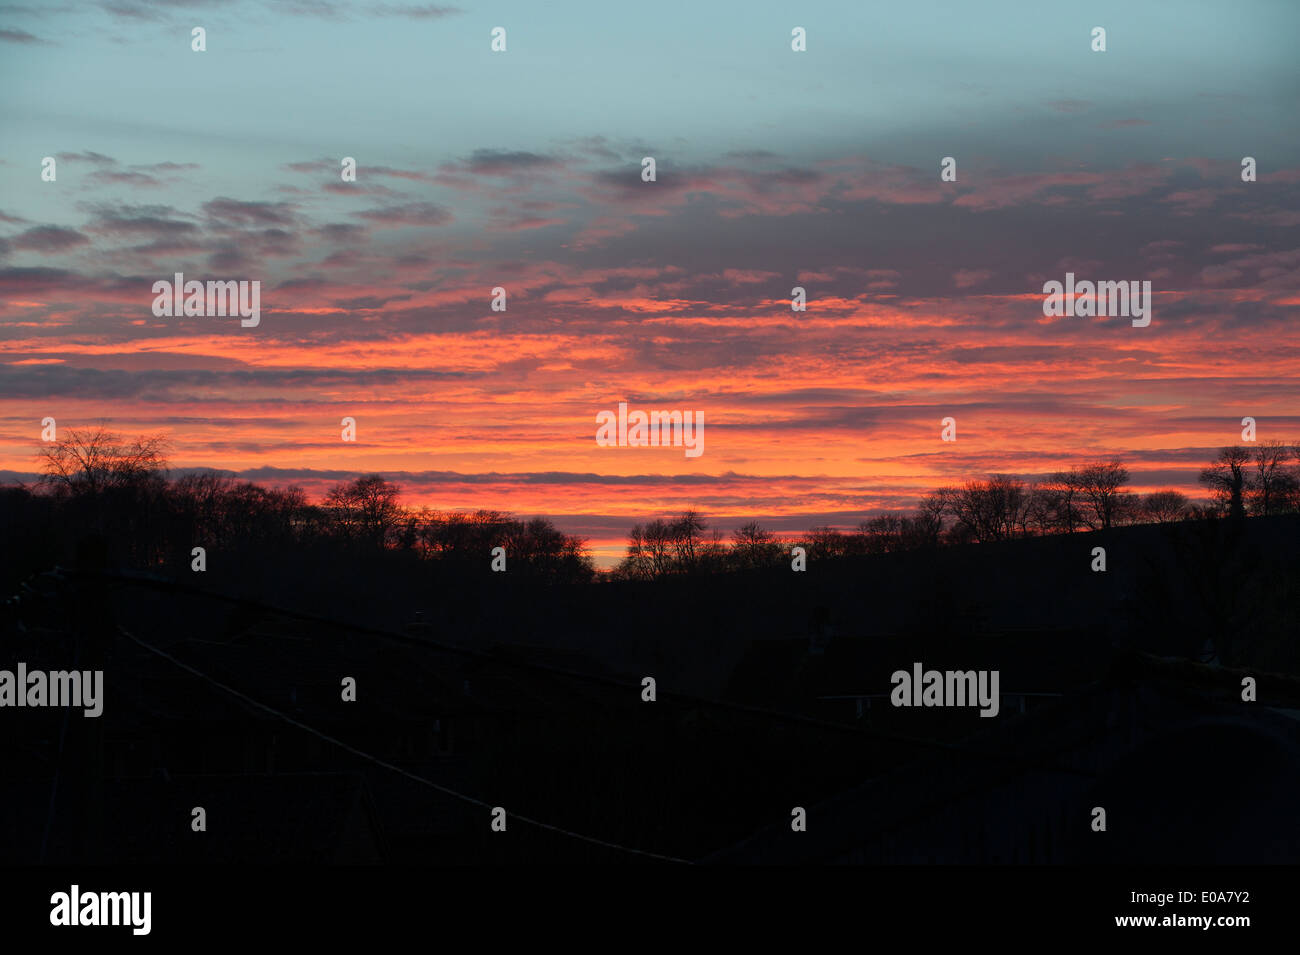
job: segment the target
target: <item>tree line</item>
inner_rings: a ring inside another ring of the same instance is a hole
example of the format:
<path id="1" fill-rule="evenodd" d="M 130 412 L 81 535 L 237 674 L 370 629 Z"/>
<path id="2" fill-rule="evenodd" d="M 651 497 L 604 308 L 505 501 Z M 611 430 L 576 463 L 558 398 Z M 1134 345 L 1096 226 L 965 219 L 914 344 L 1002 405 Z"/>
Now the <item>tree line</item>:
<path id="1" fill-rule="evenodd" d="M 1266 442 L 1221 448 L 1211 464 L 1198 477 L 1210 495 L 1197 503 L 1173 488 L 1140 495 L 1126 489 L 1131 473 L 1116 458 L 1073 467 L 1034 481 L 1005 473 L 931 490 L 911 513 L 883 515 L 864 520 L 847 533 L 828 526 L 814 527 L 796 538 L 784 539 L 753 521 L 733 531 L 729 539 L 717 530 L 710 532 L 705 517 L 690 509 L 675 519 L 659 519 L 635 525 L 629 533 L 626 555 L 613 573 L 617 578 L 652 579 L 675 573 L 712 572 L 778 565 L 791 559 L 792 547 L 803 547 L 808 560 L 871 555 L 952 545 L 1101 530 L 1132 524 L 1164 524 L 1187 520 L 1237 519 L 1300 512 L 1300 443 Z"/>
<path id="2" fill-rule="evenodd" d="M 586 540 L 563 533 L 544 517 L 522 520 L 496 510 L 455 511 L 403 506 L 400 486 L 376 473 L 337 483 L 315 504 L 300 486 L 268 487 L 211 471 L 169 477 L 166 439 L 160 435 L 125 439 L 101 427 L 69 430 L 39 451 L 43 474 L 34 488 L 21 485 L 0 488 L 0 519 L 36 551 L 53 551 L 78 533 L 90 532 L 112 542 L 113 559 L 141 568 L 162 565 L 197 546 L 233 553 L 266 555 L 312 548 L 351 558 L 404 555 L 448 569 L 482 570 L 494 548 L 503 547 L 509 570 L 555 580 L 589 581 L 596 575 Z M 615 579 L 657 579 L 671 574 L 720 572 L 777 566 L 789 560 L 792 547 L 803 547 L 808 560 L 890 553 L 952 545 L 1101 530 L 1119 526 L 1300 512 L 1300 445 L 1271 441 L 1223 448 L 1199 476 L 1209 496 L 1198 502 L 1171 488 L 1140 495 L 1128 490 L 1129 470 L 1116 458 L 1070 468 L 1035 481 L 1003 473 L 933 490 L 910 513 L 873 516 L 847 531 L 820 525 L 795 538 L 783 538 L 752 520 L 725 536 L 696 509 L 634 525 L 629 533 L 626 554 L 610 575 Z"/>
<path id="3" fill-rule="evenodd" d="M 229 554 L 264 554 L 306 549 L 333 552 L 348 558 L 405 554 L 449 568 L 484 568 L 492 548 L 503 547 L 510 572 L 568 580 L 589 580 L 595 571 L 584 540 L 563 533 L 544 517 L 524 521 L 493 510 L 447 511 L 401 505 L 401 486 L 375 473 L 334 484 L 319 503 L 310 502 L 302 486 L 268 487 L 215 472 L 168 476 L 168 441 L 160 435 L 125 439 L 103 427 L 67 430 L 39 451 L 43 474 L 35 486 L 8 486 L 0 494 L 0 517 L 14 530 L 26 524 L 34 546 L 58 543 L 59 536 L 93 534 L 109 542 L 113 561 L 137 567 L 153 567 L 188 554 L 195 545 Z"/>

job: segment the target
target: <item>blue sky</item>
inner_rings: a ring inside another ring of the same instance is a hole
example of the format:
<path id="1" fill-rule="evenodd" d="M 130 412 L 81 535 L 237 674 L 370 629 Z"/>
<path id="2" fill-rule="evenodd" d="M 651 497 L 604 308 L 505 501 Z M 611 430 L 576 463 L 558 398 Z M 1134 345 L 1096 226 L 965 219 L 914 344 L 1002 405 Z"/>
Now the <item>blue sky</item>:
<path id="1" fill-rule="evenodd" d="M 1297 149 L 1295 39 L 1300 33 L 1300 4 L 1290 3 L 861 3 L 514 3 L 438 8 L 430 5 L 299 3 L 122 3 L 10 6 L 0 9 L 0 28 L 42 42 L 1 42 L 0 109 L 6 162 L 90 147 L 128 162 L 194 161 L 246 181 L 264 164 L 293 161 L 306 152 L 409 164 L 438 162 L 482 148 L 539 150 L 592 135 L 643 144 L 683 161 L 779 143 L 790 158 L 869 148 L 882 162 L 921 163 L 939 155 L 977 155 L 1010 168 L 1027 168 L 1046 155 L 1074 153 L 1099 161 L 1236 153 L 1224 130 L 1248 128 L 1255 153 L 1289 164 Z M 1153 125 L 1127 128 L 1122 137 L 1098 135 L 1096 124 L 1142 118 Z M 793 25 L 808 29 L 809 52 L 793 56 L 788 36 Z M 506 55 L 489 52 L 489 30 L 499 24 L 509 31 Z M 208 29 L 208 52 L 190 52 L 189 27 Z M 1107 28 L 1108 52 L 1090 51 L 1090 29 Z M 1074 103 L 1083 115 L 1047 105 Z"/>

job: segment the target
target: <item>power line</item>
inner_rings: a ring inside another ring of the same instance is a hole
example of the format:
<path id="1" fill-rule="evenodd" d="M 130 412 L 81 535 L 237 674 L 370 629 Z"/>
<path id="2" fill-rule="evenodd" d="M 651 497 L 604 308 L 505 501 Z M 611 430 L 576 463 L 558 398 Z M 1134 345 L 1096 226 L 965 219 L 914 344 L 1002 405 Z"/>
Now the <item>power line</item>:
<path id="1" fill-rule="evenodd" d="M 257 708 L 354 755 L 447 795 L 471 804 L 491 809 L 495 808 L 488 802 L 456 791 L 410 772 L 354 747 L 271 707 L 213 678 L 162 650 L 144 641 L 119 626 L 118 631 L 144 649 L 170 662 L 194 676 Z M 694 864 L 689 860 L 626 846 L 576 832 L 520 814 L 511 812 L 511 816 L 515 819 L 540 828 L 602 847 L 673 863 Z"/>
<path id="2" fill-rule="evenodd" d="M 172 580 L 150 576 L 103 572 L 91 573 L 79 572 L 79 576 L 91 577 L 173 591 L 256 609 L 311 623 L 380 637 L 409 646 L 471 657 L 491 663 L 592 683 L 597 683 L 627 691 L 630 684 L 617 678 L 571 670 L 533 661 L 511 659 L 471 648 L 457 646 L 432 639 L 415 637 L 365 625 L 331 620 L 321 616 L 276 606 L 262 601 L 216 593 Z M 690 705 L 713 708 L 834 731 L 911 747 L 933 749 L 993 760 L 999 760 L 1019 764 L 1025 768 L 1091 778 L 1097 775 L 1092 771 L 1028 758 L 1018 753 L 989 752 L 967 745 L 907 736 L 799 714 L 772 710 L 746 704 L 694 696 L 676 691 L 660 691 L 657 696 Z"/>

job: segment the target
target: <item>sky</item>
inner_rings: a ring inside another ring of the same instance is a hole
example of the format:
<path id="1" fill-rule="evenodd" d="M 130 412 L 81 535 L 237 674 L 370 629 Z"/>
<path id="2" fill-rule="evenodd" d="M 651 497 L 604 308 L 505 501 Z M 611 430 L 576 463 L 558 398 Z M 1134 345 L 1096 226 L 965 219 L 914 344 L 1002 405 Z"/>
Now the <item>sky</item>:
<path id="1" fill-rule="evenodd" d="M 213 468 L 271 485 L 301 484 L 315 497 L 337 481 L 377 471 L 401 483 L 406 504 L 544 515 L 589 540 L 602 566 L 618 558 L 631 524 L 695 507 L 724 532 L 752 519 L 785 533 L 911 507 L 926 489 L 998 472 L 1034 477 L 1099 458 L 1122 458 L 1138 492 L 1173 486 L 1198 497 L 1197 471 L 1254 416 L 1260 439 L 1300 440 L 1300 59 L 1300 3 L 1199 3 L 552 3 L 60 2 L 0 5 L 0 480 L 32 480 L 45 416 L 67 429 L 105 421 L 122 435 L 166 434 L 174 469 Z M 261 319 L 255 328 L 228 316 L 155 317 L 153 284 L 180 272 L 188 279 L 261 282 Z M 598 446 L 595 417 L 625 400 L 631 409 L 692 411 L 703 416 L 704 450 Z M 1043 315 L 1044 282 L 1151 281 L 1153 321 Z M 806 288 L 807 311 L 790 310 L 793 287 Z M 956 419 L 957 441 L 939 439 L 944 417 Z M 956 159 L 956 182 L 940 178 L 943 157 Z M 1256 160 L 1256 181 L 1242 182 L 1242 157 Z M 656 181 L 642 181 L 642 158 L 655 157 Z M 342 157 L 356 159 L 356 181 L 342 179 Z M 356 441 L 342 441 L 342 418 L 356 420 Z M 506 50 L 492 51 L 493 28 L 506 29 Z M 506 289 L 506 311 L 490 308 L 495 287 Z M 206 30 L 206 50 L 191 49 L 193 27 Z M 791 50 L 793 28 L 806 31 L 806 51 Z M 1106 29 L 1106 51 L 1094 51 L 1093 28 Z"/>

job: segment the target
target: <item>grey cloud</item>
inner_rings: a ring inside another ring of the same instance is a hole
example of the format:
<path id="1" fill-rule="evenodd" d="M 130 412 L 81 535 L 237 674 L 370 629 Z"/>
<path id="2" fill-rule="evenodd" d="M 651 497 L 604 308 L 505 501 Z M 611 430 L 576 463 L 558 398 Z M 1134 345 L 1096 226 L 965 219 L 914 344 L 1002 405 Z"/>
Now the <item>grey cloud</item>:
<path id="1" fill-rule="evenodd" d="M 410 226 L 435 226 L 447 224 L 453 220 L 453 215 L 448 209 L 436 204 L 427 202 L 370 209 L 355 213 L 355 215 L 370 221 L 387 225 Z"/>
<path id="2" fill-rule="evenodd" d="M 40 226 L 28 230 L 12 239 L 13 248 L 42 252 L 62 252 L 78 246 L 88 244 L 90 240 L 86 236 L 74 229 L 54 226 Z"/>
<path id="3" fill-rule="evenodd" d="M 223 197 L 219 197 L 203 204 L 202 208 L 209 219 L 220 225 L 288 225 L 294 222 L 293 205 L 285 202 L 243 201 Z"/>
<path id="4" fill-rule="evenodd" d="M 30 33 L 20 30 L 0 29 L 0 41 L 18 44 L 31 45 L 48 45 L 49 41 L 44 40 Z"/>

